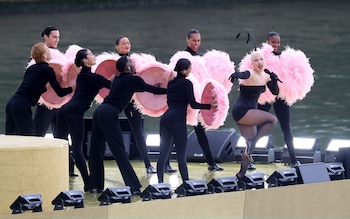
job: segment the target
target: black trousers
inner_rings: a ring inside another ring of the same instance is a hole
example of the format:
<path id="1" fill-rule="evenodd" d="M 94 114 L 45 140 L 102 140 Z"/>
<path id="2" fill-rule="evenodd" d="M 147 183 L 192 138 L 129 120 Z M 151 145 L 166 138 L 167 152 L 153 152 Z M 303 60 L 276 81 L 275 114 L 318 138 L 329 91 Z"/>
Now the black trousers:
<path id="1" fill-rule="evenodd" d="M 58 110 L 59 109 L 49 109 L 44 105 L 37 104 L 34 116 L 35 135 L 44 137 L 51 123 L 52 132 L 54 137 L 56 136 L 56 114 Z"/>
<path id="2" fill-rule="evenodd" d="M 132 191 L 138 190 L 142 187 L 130 162 L 124 146 L 123 138 L 119 120 L 119 116 L 120 110 L 116 107 L 107 103 L 102 103 L 95 111 L 93 115 L 93 122 L 90 151 L 89 155 L 90 175 L 90 181 L 92 188 L 104 189 L 104 166 L 103 161 L 105 150 L 105 142 L 106 140 L 116 161 L 124 181 L 127 186 L 130 186 Z"/>

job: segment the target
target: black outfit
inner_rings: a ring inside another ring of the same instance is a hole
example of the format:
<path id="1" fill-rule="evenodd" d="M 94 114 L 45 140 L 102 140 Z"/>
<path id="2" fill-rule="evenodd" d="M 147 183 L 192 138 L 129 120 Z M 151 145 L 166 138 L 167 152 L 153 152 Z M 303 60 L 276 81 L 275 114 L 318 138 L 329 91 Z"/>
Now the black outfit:
<path id="1" fill-rule="evenodd" d="M 157 174 L 159 183 L 163 182 L 166 161 L 171 151 L 172 145 L 174 142 L 176 150 L 177 160 L 181 176 L 183 181 L 188 180 L 188 171 L 186 161 L 186 156 L 187 134 L 186 123 L 187 107 L 189 103 L 192 108 L 199 109 L 209 109 L 211 108 L 210 104 L 201 104 L 195 101 L 192 82 L 186 79 L 184 75 L 178 73 L 176 78 L 168 82 L 168 91 L 167 100 L 168 108 L 161 118 L 160 125 L 160 135 L 161 139 L 160 146 L 160 155 L 157 164 Z"/>
<path id="2" fill-rule="evenodd" d="M 102 76 L 91 72 L 91 68 L 83 66 L 82 69 L 78 75 L 76 83 L 76 89 L 74 94 L 70 101 L 64 105 L 60 108 L 57 114 L 57 138 L 68 139 L 68 133 L 71 136 L 73 155 L 75 163 L 81 174 L 84 182 L 84 189 L 86 192 L 89 188 L 88 183 L 88 172 L 84 155 L 83 151 L 84 127 L 84 114 L 90 107 L 91 103 L 98 92 L 102 88 L 110 88 L 111 82 Z"/>
<path id="3" fill-rule="evenodd" d="M 196 134 L 198 142 L 204 153 L 210 170 L 222 170 L 222 168 L 216 165 L 216 162 L 215 162 L 210 149 L 208 137 L 207 137 L 205 128 L 204 127 L 199 121 L 198 124 L 198 125 L 194 127 L 194 130 Z M 192 49 L 188 47 L 184 50 L 188 52 L 193 56 L 200 56 L 202 55 L 192 50 Z"/>
<path id="4" fill-rule="evenodd" d="M 41 137 L 45 136 L 50 125 L 51 125 L 52 133 L 55 138 L 56 136 L 56 117 L 58 110 L 59 109 L 54 108 L 50 109 L 46 106 L 43 104 L 39 104 L 39 102 L 36 106 L 36 109 L 34 115 L 34 116 L 35 136 L 41 136 Z"/>
<path id="5" fill-rule="evenodd" d="M 112 83 L 109 95 L 107 96 L 102 104 L 98 106 L 93 115 L 93 123 L 89 161 L 90 169 L 91 173 L 90 180 L 92 187 L 100 191 L 102 191 L 104 187 L 104 167 L 103 160 L 105 149 L 105 142 L 106 140 L 118 165 L 125 183 L 128 186 L 130 186 L 133 193 L 140 190 L 141 185 L 129 160 L 124 146 L 122 132 L 119 121 L 119 114 L 126 108 L 130 101 L 134 92 L 143 92 L 145 91 L 157 94 L 166 94 L 167 89 L 152 86 L 145 83 L 142 78 L 127 72 L 122 72 L 120 76 L 116 77 Z"/>
<path id="6" fill-rule="evenodd" d="M 35 135 L 35 130 L 34 123 L 32 118 L 32 114 L 31 107 L 36 105 L 38 100 L 42 93 L 46 92 L 46 84 L 49 83 L 57 94 L 58 96 L 62 97 L 72 92 L 72 88 L 62 88 L 57 81 L 55 73 L 53 69 L 45 62 L 41 62 L 43 63 L 38 63 L 31 66 L 26 69 L 22 83 L 15 94 L 11 98 L 7 104 L 6 109 L 6 121 L 5 134 L 31 135 Z"/>
<path id="7" fill-rule="evenodd" d="M 261 93 L 265 92 L 266 88 L 265 85 L 257 86 L 250 86 L 240 85 L 240 94 L 232 109 L 232 113 L 233 119 L 237 122 L 246 114 L 248 110 L 253 109 L 257 109 L 258 105 L 258 100 Z M 241 177 L 237 174 L 238 179 L 243 177 L 250 163 L 249 159 L 242 153 L 241 166 L 239 173 Z M 273 79 L 269 81 L 266 84 L 269 89 L 273 94 L 277 95 L 279 92 L 279 88 L 277 84 L 277 80 Z M 235 76 L 232 78 L 239 78 L 246 79 L 250 77 L 250 71 L 246 71 L 244 72 L 236 72 L 230 77 Z M 253 151 L 256 144 L 250 146 L 247 151 Z M 257 138 L 253 140 L 258 140 Z M 248 143 L 248 139 L 247 140 Z"/>
<path id="8" fill-rule="evenodd" d="M 129 125 L 137 147 L 144 161 L 146 169 L 147 167 L 148 169 L 151 165 L 149 157 L 148 158 L 147 148 L 143 132 L 142 117 L 142 115 L 139 110 L 135 108 L 134 103 L 135 102 L 131 101 L 124 110 L 124 112 L 128 120 Z M 130 55 L 128 54 L 119 54 L 120 56 L 125 55 Z"/>
<path id="9" fill-rule="evenodd" d="M 275 114 L 279 121 L 281 129 L 283 133 L 285 143 L 286 143 L 290 158 L 291 165 L 295 165 L 297 162 L 295 154 L 293 139 L 293 135 L 290 128 L 290 108 L 288 104 L 283 100 L 279 98 L 276 98 L 275 102 L 273 104 Z M 268 112 L 271 108 L 271 104 L 260 105 L 259 103 L 258 108 L 260 109 Z M 278 52 L 272 52 L 276 55 L 280 55 L 282 53 Z"/>

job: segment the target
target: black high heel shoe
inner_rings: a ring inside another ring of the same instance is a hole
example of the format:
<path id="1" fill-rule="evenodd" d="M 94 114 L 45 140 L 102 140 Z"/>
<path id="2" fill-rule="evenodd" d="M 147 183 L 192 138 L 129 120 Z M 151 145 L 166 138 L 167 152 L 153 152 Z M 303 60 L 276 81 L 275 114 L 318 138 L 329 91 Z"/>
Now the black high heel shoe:
<path id="1" fill-rule="evenodd" d="M 244 153 L 245 155 L 251 163 L 254 163 L 254 160 L 252 154 L 253 151 L 252 142 L 253 141 L 250 140 L 246 141 L 246 148 Z"/>

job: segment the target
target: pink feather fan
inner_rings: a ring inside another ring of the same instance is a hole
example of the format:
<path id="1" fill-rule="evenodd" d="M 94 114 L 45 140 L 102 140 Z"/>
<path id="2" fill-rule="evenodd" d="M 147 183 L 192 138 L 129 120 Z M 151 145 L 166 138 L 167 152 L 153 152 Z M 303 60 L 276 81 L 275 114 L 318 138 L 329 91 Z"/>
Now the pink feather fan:
<path id="1" fill-rule="evenodd" d="M 137 75 L 141 77 L 146 83 L 154 86 L 166 88 L 169 80 L 171 80 L 174 76 L 168 65 L 162 63 L 157 61 L 153 56 L 149 55 L 144 55 L 140 56 L 131 56 L 134 60 L 135 65 L 138 70 Z M 136 108 L 143 114 L 153 117 L 158 117 L 162 115 L 168 108 L 167 103 L 167 95 L 157 95 L 147 92 L 136 92 L 133 96 L 134 103 Z"/>
<path id="2" fill-rule="evenodd" d="M 209 74 L 210 78 L 211 78 L 217 81 L 222 84 L 225 88 L 227 93 L 230 93 L 232 86 L 232 82 L 228 79 L 233 72 L 235 71 L 235 67 L 234 62 L 231 61 L 230 58 L 229 54 L 225 52 L 216 50 L 212 50 L 207 52 L 203 55 L 206 65 L 208 74 Z"/>
<path id="3" fill-rule="evenodd" d="M 217 101 L 218 107 L 215 109 L 206 110 L 202 109 L 200 114 L 199 119 L 206 129 L 216 129 L 223 125 L 225 120 L 226 120 L 229 108 L 229 101 L 228 96 L 226 92 L 226 88 L 218 81 L 211 79 L 209 79 L 204 82 L 205 86 L 203 89 L 201 100 L 201 103 L 205 103 L 207 104 L 213 101 Z"/>
<path id="4" fill-rule="evenodd" d="M 311 89 L 313 85 L 314 81 L 314 71 L 310 65 L 309 60 L 306 56 L 302 51 L 293 49 L 287 46 L 280 56 L 280 72 L 278 75 L 283 83 L 279 83 L 280 92 L 278 96 L 282 99 L 286 101 L 289 106 L 293 105 L 297 100 L 302 100 Z"/>
<path id="5" fill-rule="evenodd" d="M 109 52 L 111 53 L 104 52 L 96 56 L 96 63 L 92 68 L 92 72 L 94 72 L 103 76 L 107 79 L 111 78 L 113 74 L 117 75 L 121 74 L 117 71 L 116 67 L 116 63 L 117 61 L 120 57 L 117 53 Z M 105 88 L 101 88 L 95 97 L 95 101 L 98 103 L 102 103 L 104 99 L 109 93 L 110 89 Z"/>

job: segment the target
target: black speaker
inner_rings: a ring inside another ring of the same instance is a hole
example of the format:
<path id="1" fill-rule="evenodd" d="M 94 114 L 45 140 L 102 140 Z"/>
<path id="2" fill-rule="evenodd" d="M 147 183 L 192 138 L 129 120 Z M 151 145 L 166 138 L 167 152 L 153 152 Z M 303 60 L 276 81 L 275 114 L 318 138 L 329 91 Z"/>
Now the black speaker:
<path id="1" fill-rule="evenodd" d="M 238 140 L 239 136 L 232 130 L 207 130 L 206 134 L 208 138 L 209 144 L 214 160 L 219 163 L 223 162 L 234 161 L 234 150 Z M 192 162 L 205 162 L 207 161 L 204 153 L 198 142 L 196 133 L 193 131 L 188 135 L 187 146 L 187 161 Z"/>
<path id="2" fill-rule="evenodd" d="M 302 164 L 295 167 L 298 175 L 298 184 L 304 184 L 321 182 L 325 182 L 330 181 L 330 177 L 326 166 L 324 162 L 320 162 L 318 163 L 314 163 Z"/>
<path id="3" fill-rule="evenodd" d="M 125 150 L 129 157 L 130 159 L 130 151 L 131 133 L 129 132 L 122 132 L 124 144 Z M 106 159 L 114 159 L 114 157 L 106 141 L 106 149 L 104 157 Z M 89 156 L 91 140 L 91 132 L 92 131 L 88 132 L 87 145 L 87 157 Z"/>
<path id="4" fill-rule="evenodd" d="M 237 177 L 235 176 L 228 176 L 230 177 L 226 177 L 216 178 L 212 179 L 208 184 L 208 189 L 209 193 L 218 193 L 225 192 L 236 191 L 238 190 Z"/>

